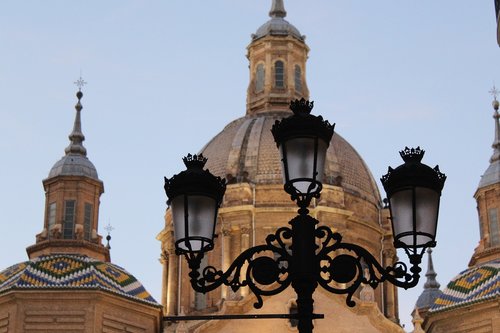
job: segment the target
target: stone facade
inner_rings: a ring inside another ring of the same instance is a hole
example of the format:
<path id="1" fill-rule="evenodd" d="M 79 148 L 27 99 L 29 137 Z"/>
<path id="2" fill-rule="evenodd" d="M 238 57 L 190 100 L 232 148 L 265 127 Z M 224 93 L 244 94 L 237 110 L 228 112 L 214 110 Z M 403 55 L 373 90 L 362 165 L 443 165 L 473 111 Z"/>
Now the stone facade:
<path id="1" fill-rule="evenodd" d="M 147 333 L 159 332 L 161 323 L 157 308 L 152 307 L 148 304 L 142 304 L 98 290 L 92 291 L 83 290 L 75 291 L 29 290 L 31 291 L 12 291 L 0 296 L 0 332 L 11 333 L 27 333 L 42 332 L 46 333 L 61 332 L 67 333 L 74 332 L 88 333 L 109 332 L 142 332 Z"/>

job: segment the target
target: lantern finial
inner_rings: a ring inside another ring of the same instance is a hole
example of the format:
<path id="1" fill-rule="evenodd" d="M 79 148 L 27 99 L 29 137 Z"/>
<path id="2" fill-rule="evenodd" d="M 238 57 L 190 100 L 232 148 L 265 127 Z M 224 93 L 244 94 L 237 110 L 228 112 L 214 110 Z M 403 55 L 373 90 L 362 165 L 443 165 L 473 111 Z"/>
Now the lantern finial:
<path id="1" fill-rule="evenodd" d="M 418 146 L 417 148 L 411 148 L 405 147 L 405 149 L 399 152 L 402 159 L 406 162 L 420 162 L 422 159 L 425 153 L 425 151 Z"/>
<path id="2" fill-rule="evenodd" d="M 296 99 L 296 100 L 290 102 L 290 108 L 293 112 L 293 113 L 297 115 L 304 114 L 310 114 L 314 106 L 314 101 L 305 100 L 304 98 L 299 99 L 301 100 Z"/>
<path id="3" fill-rule="evenodd" d="M 206 164 L 207 160 L 202 154 L 198 154 L 191 155 L 193 154 L 189 154 L 185 157 L 183 157 L 183 161 L 185 165 L 188 169 L 196 168 L 199 169 L 203 169 L 204 165 Z"/>

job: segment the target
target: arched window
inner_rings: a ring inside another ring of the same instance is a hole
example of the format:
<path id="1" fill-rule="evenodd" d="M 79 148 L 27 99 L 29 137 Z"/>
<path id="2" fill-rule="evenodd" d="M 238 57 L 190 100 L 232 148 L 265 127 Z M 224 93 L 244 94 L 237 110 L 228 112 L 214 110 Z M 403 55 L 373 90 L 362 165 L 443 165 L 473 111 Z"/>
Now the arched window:
<path id="1" fill-rule="evenodd" d="M 259 64 L 256 69 L 256 75 L 255 88 L 256 92 L 260 92 L 264 89 L 265 79 L 265 69 L 263 64 Z"/>
<path id="2" fill-rule="evenodd" d="M 295 67 L 294 78 L 295 86 L 295 90 L 298 92 L 302 92 L 302 75 L 300 66 L 296 65 Z"/>
<path id="3" fill-rule="evenodd" d="M 284 63 L 281 61 L 276 61 L 275 64 L 275 87 L 279 88 L 283 88 L 284 86 Z"/>

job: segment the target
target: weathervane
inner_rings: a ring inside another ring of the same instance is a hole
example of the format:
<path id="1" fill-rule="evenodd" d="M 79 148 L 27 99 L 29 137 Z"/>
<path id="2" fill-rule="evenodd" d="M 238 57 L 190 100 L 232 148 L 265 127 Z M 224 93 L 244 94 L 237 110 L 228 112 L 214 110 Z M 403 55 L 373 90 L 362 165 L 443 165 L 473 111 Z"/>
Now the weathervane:
<path id="1" fill-rule="evenodd" d="M 86 84 L 88 83 L 85 81 L 84 80 L 81 75 L 80 75 L 79 79 L 73 83 L 79 88 L 79 91 L 81 91 L 82 87 Z"/>
<path id="2" fill-rule="evenodd" d="M 497 97 L 500 93 L 500 92 L 495 86 L 494 84 L 493 87 L 489 92 L 492 96 L 493 95 L 495 101 L 497 101 Z"/>

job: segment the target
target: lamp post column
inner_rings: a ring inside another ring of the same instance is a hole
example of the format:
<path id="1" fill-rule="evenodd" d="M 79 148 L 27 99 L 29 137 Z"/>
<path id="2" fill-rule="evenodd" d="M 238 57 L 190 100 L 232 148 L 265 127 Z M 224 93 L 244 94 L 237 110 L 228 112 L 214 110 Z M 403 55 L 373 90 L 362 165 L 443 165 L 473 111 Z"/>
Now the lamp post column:
<path id="1" fill-rule="evenodd" d="M 314 301 L 312 296 L 317 286 L 317 277 L 319 266 L 316 262 L 315 255 L 316 246 L 315 241 L 315 226 L 317 222 L 314 218 L 310 217 L 306 208 L 299 209 L 299 215 L 290 221 L 292 228 L 292 258 L 290 270 L 292 282 L 292 286 L 297 294 L 298 329 L 300 333 L 312 333 L 313 327 L 313 303 Z"/>

